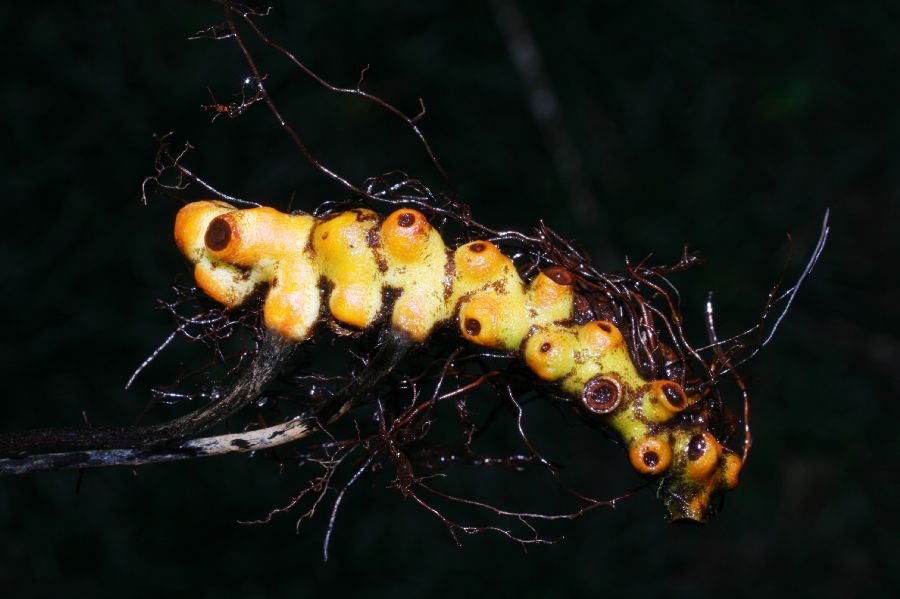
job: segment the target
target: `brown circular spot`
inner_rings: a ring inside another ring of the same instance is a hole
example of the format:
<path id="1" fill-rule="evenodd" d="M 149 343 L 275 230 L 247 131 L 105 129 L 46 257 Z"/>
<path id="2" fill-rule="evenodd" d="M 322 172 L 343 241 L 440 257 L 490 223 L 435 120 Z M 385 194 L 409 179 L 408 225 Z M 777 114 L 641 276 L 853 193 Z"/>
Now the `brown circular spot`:
<path id="1" fill-rule="evenodd" d="M 486 247 L 485 243 L 480 242 L 472 244 L 468 249 L 472 252 L 477 253 L 483 252 L 486 248 Z"/>
<path id="2" fill-rule="evenodd" d="M 322 240 L 326 240 L 328 238 L 329 234 L 327 231 L 322 233 L 321 238 Z"/>
<path id="3" fill-rule="evenodd" d="M 695 461 L 701 458 L 705 453 L 707 446 L 707 442 L 705 436 L 702 434 L 698 434 L 690 439 L 688 446 L 688 459 L 691 461 Z"/>
<path id="4" fill-rule="evenodd" d="M 411 213 L 406 212 L 399 215 L 397 220 L 398 226 L 406 228 L 411 226 L 415 223 L 416 217 Z"/>
<path id="5" fill-rule="evenodd" d="M 687 400 L 686 396 L 680 385 L 673 383 L 667 383 L 662 386 L 662 391 L 671 406 L 680 409 L 685 405 Z"/>
<path id="6" fill-rule="evenodd" d="M 648 450 L 643 453 L 642 459 L 644 463 L 648 468 L 652 470 L 656 467 L 660 460 L 659 456 L 656 452 L 651 450 Z"/>
<path id="7" fill-rule="evenodd" d="M 481 329 L 481 324 L 477 319 L 473 318 L 466 318 L 464 323 L 464 327 L 467 334 L 471 336 L 476 336 L 480 333 Z"/>
<path id="8" fill-rule="evenodd" d="M 612 332 L 612 328 L 610 324 L 604 321 L 600 321 L 596 324 L 600 329 L 607 333 L 611 333 Z"/>
<path id="9" fill-rule="evenodd" d="M 554 267 L 550 267 L 543 272 L 547 276 L 557 284 L 567 286 L 574 284 L 574 278 L 571 272 L 562 267 L 556 266 Z"/>
<path id="10" fill-rule="evenodd" d="M 544 342 L 540 347 L 539 349 L 541 353 L 545 353 L 549 351 L 552 347 L 551 343 L 547 342 Z"/>
<path id="11" fill-rule="evenodd" d="M 207 229 L 205 236 L 205 244 L 210 250 L 217 251 L 223 250 L 229 244 L 232 234 L 231 226 L 228 221 L 224 218 L 220 216 L 211 221 Z"/>
<path id="12" fill-rule="evenodd" d="M 619 385 L 615 380 L 601 376 L 596 376 L 589 380 L 585 386 L 582 393 L 582 401 L 586 408 L 590 411 L 597 414 L 605 414 L 610 412 L 618 406 L 620 399 Z"/>

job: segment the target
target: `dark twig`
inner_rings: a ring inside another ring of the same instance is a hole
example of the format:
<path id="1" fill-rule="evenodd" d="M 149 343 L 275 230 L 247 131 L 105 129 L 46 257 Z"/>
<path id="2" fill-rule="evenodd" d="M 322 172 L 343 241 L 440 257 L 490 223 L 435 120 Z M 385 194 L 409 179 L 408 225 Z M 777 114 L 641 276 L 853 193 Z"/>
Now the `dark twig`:
<path id="1" fill-rule="evenodd" d="M 132 448 L 76 451 L 35 455 L 22 458 L 0 459 L 0 476 L 28 474 L 35 472 L 121 466 L 137 466 L 154 463 L 178 461 L 236 453 L 244 453 L 273 448 L 304 438 L 318 429 L 309 418 L 300 418 L 266 428 L 247 432 L 206 437 L 184 441 L 168 447 L 152 448 Z"/>

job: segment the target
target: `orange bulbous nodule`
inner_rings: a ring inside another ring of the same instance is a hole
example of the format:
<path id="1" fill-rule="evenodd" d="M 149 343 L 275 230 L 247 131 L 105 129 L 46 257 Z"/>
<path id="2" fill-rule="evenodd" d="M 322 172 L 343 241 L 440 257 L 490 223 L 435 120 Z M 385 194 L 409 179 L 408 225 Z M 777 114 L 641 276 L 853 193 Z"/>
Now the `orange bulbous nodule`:
<path id="1" fill-rule="evenodd" d="M 393 327 L 411 339 L 418 342 L 425 341 L 434 328 L 435 322 L 433 306 L 429 299 L 421 294 L 404 294 L 395 302 L 391 320 Z"/>
<path id="2" fill-rule="evenodd" d="M 593 355 L 601 355 L 609 352 L 624 344 L 624 339 L 618 328 L 611 322 L 598 320 L 587 323 L 581 327 L 578 332 L 578 336 L 585 348 L 589 350 Z"/>
<path id="3" fill-rule="evenodd" d="M 334 284 L 329 301 L 329 310 L 336 319 L 346 324 L 360 328 L 368 327 L 377 317 L 382 305 L 382 292 L 379 280 L 379 268 L 371 242 L 373 229 L 379 226 L 378 214 L 366 209 L 356 209 L 335 215 L 327 220 L 319 221 L 312 233 L 312 245 L 319 274 Z"/>
<path id="4" fill-rule="evenodd" d="M 629 458 L 636 471 L 645 475 L 657 475 L 668 469 L 672 461 L 672 449 L 668 442 L 657 436 L 649 436 L 638 440 L 629 448 Z"/>
<path id="5" fill-rule="evenodd" d="M 204 236 L 206 248 L 214 258 L 242 267 L 251 267 L 266 259 L 273 259 L 294 253 L 302 252 L 313 222 L 313 217 L 306 215 L 289 215 L 267 207 L 231 211 L 218 216 L 210 222 Z"/>
<path id="6" fill-rule="evenodd" d="M 245 301 L 252 293 L 256 287 L 257 282 L 245 277 L 243 273 L 233 268 L 212 266 L 208 261 L 201 261 L 196 264 L 194 271 L 195 280 L 198 286 L 202 290 L 214 300 L 229 308 L 236 307 Z"/>
<path id="7" fill-rule="evenodd" d="M 389 215 L 381 225 L 381 239 L 384 249 L 393 257 L 405 263 L 415 262 L 420 256 L 427 243 L 431 227 L 424 215 L 420 212 L 410 209 L 400 209 Z"/>
<path id="8" fill-rule="evenodd" d="M 502 309 L 502 303 L 494 294 L 484 293 L 475 296 L 461 306 L 459 313 L 459 325 L 463 336 L 470 341 L 483 346 L 497 348 L 502 347 L 502 342 L 499 319 Z"/>
<path id="9" fill-rule="evenodd" d="M 702 432 L 691 437 L 688 441 L 686 449 L 687 455 L 687 460 L 685 471 L 688 477 L 696 481 L 706 481 L 718 464 L 721 451 L 721 445 L 710 432 Z"/>
<path id="10" fill-rule="evenodd" d="M 503 267 L 510 260 L 494 244 L 484 241 L 476 241 L 459 247 L 456 252 L 456 269 L 461 276 L 477 281 L 491 280 Z"/>
<path id="11" fill-rule="evenodd" d="M 319 315 L 320 303 L 320 294 L 316 284 L 318 276 L 312 264 L 303 260 L 284 261 L 280 266 L 277 280 L 270 286 L 263 309 L 265 327 L 287 339 L 296 342 L 305 340 L 309 335 Z"/>
<path id="12" fill-rule="evenodd" d="M 174 236 L 177 246 L 184 256 L 195 263 L 201 259 L 204 248 L 204 238 L 210 222 L 220 215 L 235 210 L 232 205 L 219 201 L 198 201 L 186 205 L 180 209 L 176 216 L 174 231 Z"/>
<path id="13" fill-rule="evenodd" d="M 534 332 L 525 343 L 524 356 L 527 364 L 542 380 L 553 381 L 560 379 L 575 367 L 574 355 L 575 347 L 574 338 L 571 334 L 559 329 L 551 329 Z"/>
<path id="14" fill-rule="evenodd" d="M 356 209 L 351 211 L 340 213 L 317 223 L 312 240 L 315 252 L 325 270 L 335 274 L 338 279 L 345 273 L 358 270 L 362 267 L 371 266 L 372 254 L 369 244 L 369 230 L 378 223 L 378 215 L 372 211 L 365 209 Z"/>
<path id="15" fill-rule="evenodd" d="M 529 287 L 533 294 L 534 300 L 534 307 L 539 310 L 547 309 L 552 307 L 563 301 L 570 299 L 573 295 L 573 288 L 571 283 L 559 283 L 558 280 L 568 280 L 563 277 L 557 275 L 556 278 L 541 271 L 532 281 Z"/>
<path id="16" fill-rule="evenodd" d="M 656 381 L 652 383 L 654 391 L 662 405 L 671 412 L 676 413 L 685 409 L 689 403 L 688 397 L 680 384 L 672 381 Z"/>
<path id="17" fill-rule="evenodd" d="M 368 286 L 363 283 L 352 283 L 338 286 L 333 289 L 329 299 L 329 308 L 333 316 L 340 322 L 362 329 L 371 324 L 377 316 L 381 304 L 380 293 L 374 296 Z"/>
<path id="18" fill-rule="evenodd" d="M 674 415 L 684 410 L 689 404 L 689 400 L 682 387 L 677 382 L 666 380 L 652 381 L 643 388 L 640 399 L 640 411 L 645 420 L 658 424 L 669 421 Z"/>

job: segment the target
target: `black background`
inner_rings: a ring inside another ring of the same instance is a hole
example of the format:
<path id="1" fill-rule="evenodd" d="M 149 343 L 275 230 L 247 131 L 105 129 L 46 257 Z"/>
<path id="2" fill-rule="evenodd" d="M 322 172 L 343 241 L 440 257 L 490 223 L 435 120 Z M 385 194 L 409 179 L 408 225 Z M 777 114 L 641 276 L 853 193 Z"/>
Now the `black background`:
<path id="1" fill-rule="evenodd" d="M 626 2 L 521 3 L 597 208 L 594 218 L 579 218 L 568 180 L 554 163 L 488 2 L 309 2 L 278 5 L 265 23 L 267 30 L 328 79 L 350 86 L 368 63 L 367 87 L 414 113 L 420 96 L 430 110 L 422 126 L 476 217 L 492 226 L 528 230 L 540 219 L 589 246 L 605 268 L 618 268 L 626 255 L 672 261 L 686 242 L 709 258 L 703 267 L 679 277 L 692 330 L 702 336 L 702 309 L 707 290 L 715 290 L 720 331 L 734 333 L 753 322 L 789 251 L 785 233 L 794 233 L 794 274 L 814 243 L 825 208 L 832 208 L 833 234 L 822 260 L 775 340 L 745 371 L 753 396 L 754 448 L 740 488 L 729 496 L 724 512 L 703 528 L 669 526 L 650 493 L 560 527 L 564 541 L 530 551 L 493 536 L 467 537 L 459 550 L 438 522 L 393 491 L 364 483 L 352 493 L 338 522 L 330 562 L 321 562 L 322 516 L 295 532 L 291 516 L 259 528 L 236 525 L 285 501 L 303 479 L 245 457 L 89 473 L 77 495 L 73 472 L 0 480 L 0 587 L 4 596 L 322 596 L 347 592 L 418 596 L 482 590 L 496 596 L 747 595 L 790 590 L 802 595 L 845 596 L 886 590 L 897 581 L 897 396 L 900 389 L 895 261 L 900 187 L 900 10 L 891 2 L 772 3 L 768 8 L 741 2 L 630 3 Z M 96 423 L 131 423 L 149 397 L 148 388 L 191 366 L 194 355 L 177 343 L 127 392 L 121 390 L 130 373 L 171 330 L 171 321 L 154 304 L 187 268 L 171 241 L 171 221 L 179 204 L 163 198 L 141 206 L 139 182 L 153 170 L 154 134 L 173 130 L 194 144 L 188 163 L 223 189 L 279 208 L 311 208 L 344 192 L 310 169 L 260 105 L 233 121 L 202 111 L 211 90 L 227 102 L 248 70 L 229 42 L 186 41 L 189 34 L 222 19 L 216 4 L 170 2 L 11 3 L 2 6 L 2 233 L 0 237 L 2 340 L 0 427 L 5 430 L 80 422 L 83 410 Z M 274 98 L 319 157 L 355 181 L 397 167 L 437 183 L 410 133 L 374 106 L 325 93 L 274 54 L 259 52 Z M 474 494 L 526 506 L 542 490 L 526 478 L 505 483 L 460 472 L 461 484 Z M 624 491 L 634 482 L 614 450 L 596 462 L 596 475 L 606 489 Z"/>

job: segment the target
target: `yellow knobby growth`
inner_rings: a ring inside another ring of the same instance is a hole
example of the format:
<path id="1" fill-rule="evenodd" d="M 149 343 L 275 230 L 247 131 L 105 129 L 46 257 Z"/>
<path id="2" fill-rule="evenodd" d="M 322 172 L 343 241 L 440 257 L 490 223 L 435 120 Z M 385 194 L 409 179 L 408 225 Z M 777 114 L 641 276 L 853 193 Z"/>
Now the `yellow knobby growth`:
<path id="1" fill-rule="evenodd" d="M 539 378 L 556 383 L 589 413 L 601 418 L 624 441 L 634 468 L 643 475 L 661 477 L 671 490 L 667 502 L 674 518 L 703 519 L 712 493 L 736 487 L 741 460 L 698 425 L 673 419 L 692 402 L 675 381 L 647 381 L 640 376 L 621 332 L 612 322 L 596 321 L 579 325 L 574 322 L 574 275 L 559 267 L 547 269 L 525 284 L 512 261 L 496 245 L 479 239 L 450 251 L 422 213 L 412 209 L 399 209 L 383 219 L 370 209 L 355 209 L 321 218 L 305 214 L 289 215 L 264 207 L 239 210 L 221 201 L 203 201 L 186 205 L 176 217 L 175 238 L 180 251 L 195 265 L 195 281 L 207 294 L 227 307 L 237 307 L 262 285 L 269 285 L 263 312 L 266 327 L 297 343 L 307 339 L 320 318 L 323 301 L 334 319 L 343 325 L 366 330 L 383 317 L 385 292 L 391 290 L 395 296 L 389 320 L 395 332 L 422 343 L 440 323 L 455 322 L 462 337 L 474 343 L 520 355 Z"/>

